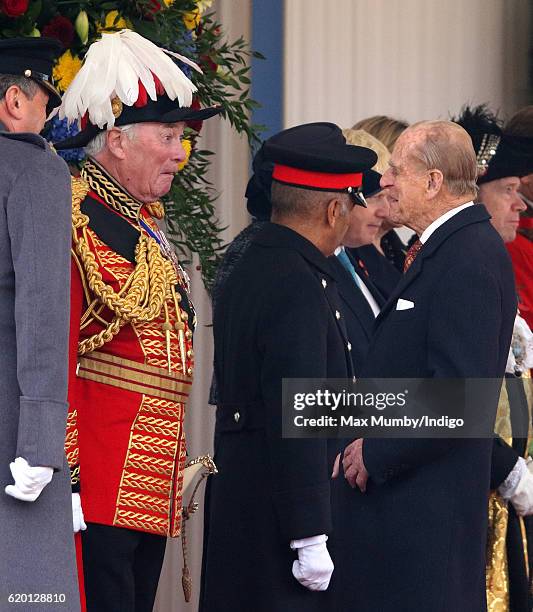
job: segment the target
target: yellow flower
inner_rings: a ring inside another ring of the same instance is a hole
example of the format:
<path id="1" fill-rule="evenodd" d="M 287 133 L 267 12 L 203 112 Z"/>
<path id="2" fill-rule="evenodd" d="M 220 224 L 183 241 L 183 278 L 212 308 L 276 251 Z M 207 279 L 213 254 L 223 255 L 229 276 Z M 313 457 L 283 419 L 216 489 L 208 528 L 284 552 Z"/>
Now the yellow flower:
<path id="1" fill-rule="evenodd" d="M 53 69 L 53 78 L 59 91 L 64 92 L 71 83 L 83 64 L 77 56 L 73 56 L 70 50 L 67 50 L 58 60 Z"/>
<path id="2" fill-rule="evenodd" d="M 120 17 L 117 10 L 112 10 L 106 14 L 104 26 L 99 22 L 97 22 L 96 27 L 98 32 L 115 31 L 120 30 L 124 28 L 128 28 L 128 24 L 126 20 L 121 16 Z"/>
<path id="3" fill-rule="evenodd" d="M 166 6 L 167 7 L 171 6 L 174 2 L 174 0 L 164 0 L 164 3 Z"/>
<path id="4" fill-rule="evenodd" d="M 198 8 L 195 8 L 194 10 L 184 14 L 183 17 L 183 21 L 185 25 L 188 30 L 193 30 L 199 25 L 200 21 L 200 12 Z"/>
<path id="5" fill-rule="evenodd" d="M 191 154 L 192 146 L 191 141 L 187 139 L 183 139 L 185 140 L 182 140 L 182 145 L 185 151 L 186 156 L 184 160 L 183 161 L 178 163 L 178 171 L 181 171 L 185 166 L 188 162 Z"/>
<path id="6" fill-rule="evenodd" d="M 205 10 L 211 7 L 213 3 L 213 0 L 196 0 L 196 3 L 201 14 L 202 14 L 206 11 Z"/>

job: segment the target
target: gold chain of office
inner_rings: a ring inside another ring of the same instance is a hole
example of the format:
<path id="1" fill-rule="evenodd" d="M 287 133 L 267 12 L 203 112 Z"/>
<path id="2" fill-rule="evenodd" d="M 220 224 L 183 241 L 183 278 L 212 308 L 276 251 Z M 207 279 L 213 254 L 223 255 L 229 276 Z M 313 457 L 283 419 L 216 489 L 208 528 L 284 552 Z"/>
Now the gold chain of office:
<path id="1" fill-rule="evenodd" d="M 123 326 L 129 323 L 152 321 L 159 316 L 167 298 L 172 298 L 172 289 L 177 282 L 177 277 L 173 264 L 163 256 L 156 240 L 141 232 L 135 251 L 135 268 L 118 293 L 111 286 L 104 282 L 94 253 L 90 250 L 87 233 L 89 217 L 81 212 L 80 207 L 89 190 L 89 184 L 82 179 L 72 178 L 72 197 L 73 245 L 81 263 L 89 289 L 96 299 L 113 313 L 113 318 L 100 332 L 80 341 L 77 354 L 82 355 L 94 351 L 113 339 Z"/>
<path id="2" fill-rule="evenodd" d="M 89 185 L 92 190 L 109 206 L 127 218 L 137 222 L 139 211 L 143 204 L 129 196 L 117 185 L 106 177 L 105 173 L 101 171 L 97 163 L 89 158 L 85 163 L 80 175 Z M 161 219 L 164 217 L 164 208 L 161 202 L 157 201 L 146 205 L 146 207 L 152 216 Z"/>

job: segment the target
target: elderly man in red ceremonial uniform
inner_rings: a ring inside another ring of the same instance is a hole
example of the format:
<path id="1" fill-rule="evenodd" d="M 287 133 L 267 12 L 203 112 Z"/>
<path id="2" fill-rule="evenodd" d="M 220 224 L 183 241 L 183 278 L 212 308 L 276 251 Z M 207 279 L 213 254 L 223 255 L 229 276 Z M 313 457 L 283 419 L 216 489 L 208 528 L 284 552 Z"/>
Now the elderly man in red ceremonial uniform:
<path id="1" fill-rule="evenodd" d="M 125 30 L 108 36 L 90 46 L 84 65 L 66 94 L 59 112 L 70 120 L 81 119 L 83 129 L 76 137 L 58 144 L 58 149 L 85 145 L 89 157 L 78 179 L 73 179 L 73 220 L 70 409 L 67 433 L 67 453 L 72 471 L 74 528 L 82 531 L 82 550 L 87 610 L 97 612 L 152 611 L 167 538 L 180 535 L 182 481 L 186 451 L 183 427 L 185 405 L 192 381 L 193 365 L 192 339 L 196 318 L 188 294 L 188 279 L 155 219 L 163 217 L 159 199 L 169 191 L 178 165 L 185 157 L 181 141 L 186 120 L 209 118 L 221 109 L 189 109 L 195 87 L 165 52 L 135 33 Z M 102 82 L 94 82 L 92 75 L 102 76 Z"/>

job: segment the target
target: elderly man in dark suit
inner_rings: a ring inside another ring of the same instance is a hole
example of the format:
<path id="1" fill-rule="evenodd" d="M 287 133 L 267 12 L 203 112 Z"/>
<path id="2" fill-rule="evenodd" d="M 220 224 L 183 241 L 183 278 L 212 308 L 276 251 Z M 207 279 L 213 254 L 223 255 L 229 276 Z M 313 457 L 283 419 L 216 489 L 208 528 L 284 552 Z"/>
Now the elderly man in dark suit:
<path id="1" fill-rule="evenodd" d="M 327 538 L 331 530 L 330 483 L 331 456 L 325 439 L 302 440 L 282 439 L 282 378 L 340 378 L 353 375 L 347 336 L 333 272 L 327 259 L 342 242 L 364 172 L 376 162 L 376 155 L 368 149 L 348 146 L 338 126 L 323 123 L 298 126 L 272 137 L 265 145 L 265 155 L 274 162 L 272 193 L 272 221 L 257 233 L 222 288 L 214 313 L 215 369 L 218 387 L 215 458 L 220 473 L 207 485 L 201 612 L 251 611 L 264 612 L 324 611 L 324 593 L 316 592 L 327 589 L 333 567 L 327 548 Z"/>
<path id="2" fill-rule="evenodd" d="M 516 300 L 509 258 L 484 206 L 472 203 L 476 193 L 476 158 L 469 135 L 450 121 L 422 122 L 407 129 L 398 140 L 382 184 L 389 191 L 392 219 L 413 229 L 420 237 L 406 257 L 407 271 L 377 319 L 376 331 L 361 376 L 377 378 L 500 378 L 504 373 L 516 309 Z M 332 609 L 371 612 L 407 611 L 466 612 L 485 610 L 485 544 L 492 439 L 390 439 L 368 438 L 354 441 L 345 448 L 341 463 L 345 479 L 336 481 L 341 486 L 354 486 L 351 523 L 361 526 L 331 543 L 339 570 L 334 576 Z M 341 467 L 337 461 L 335 476 Z"/>
<path id="3" fill-rule="evenodd" d="M 71 203 L 70 180 L 67 166 L 38 134 L 43 128 L 48 111 L 60 103 L 59 95 L 49 82 L 53 61 L 62 48 L 55 40 L 36 38 L 0 40 L 0 200 L 3 204 L 0 219 L 0 314 L 1 328 L 0 387 L 3 393 L 0 408 L 0 476 L 5 494 L 0 495 L 0 609 L 79 610 L 79 597 L 76 578 L 69 472 L 64 449 L 67 408 L 67 383 L 70 257 L 70 217 Z"/>

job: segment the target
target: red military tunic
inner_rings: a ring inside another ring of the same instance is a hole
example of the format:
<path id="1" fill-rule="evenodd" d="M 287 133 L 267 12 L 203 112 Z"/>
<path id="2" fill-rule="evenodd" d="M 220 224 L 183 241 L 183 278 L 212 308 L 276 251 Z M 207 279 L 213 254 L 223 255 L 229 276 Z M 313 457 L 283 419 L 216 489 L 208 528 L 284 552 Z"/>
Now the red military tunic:
<path id="1" fill-rule="evenodd" d="M 512 260 L 519 300 L 520 314 L 526 321 L 532 330 L 533 328 L 533 244 L 530 239 L 518 233 L 514 241 L 506 244 L 507 248 Z"/>
<path id="2" fill-rule="evenodd" d="M 180 532 L 182 483 L 186 449 L 183 427 L 185 406 L 192 381 L 193 364 L 192 337 L 194 314 L 187 295 L 187 279 L 176 261 L 173 265 L 177 281 L 174 291 L 150 277 L 159 275 L 147 264 L 140 277 L 149 278 L 151 298 L 157 303 L 157 291 L 165 290 L 160 311 L 152 320 L 133 319 L 120 326 L 120 330 L 102 345 L 81 355 L 79 348 L 85 340 L 92 338 L 106 327 L 116 314 L 91 290 L 89 277 L 99 279 L 118 295 L 125 295 L 136 282 L 132 275 L 139 265 L 125 252 L 135 244 L 124 244 L 123 235 L 162 238 L 157 225 L 145 206 L 136 201 L 108 177 L 97 164 L 90 163 L 84 176 L 92 185 L 81 205 L 81 212 L 89 215 L 89 225 L 83 228 L 76 227 L 76 188 L 73 193 L 74 209 L 72 280 L 70 403 L 66 448 L 74 487 L 79 482 L 85 521 L 149 532 L 166 536 L 178 536 Z M 93 267 L 88 266 L 78 242 L 81 237 L 93 257 Z M 83 197 L 83 183 L 75 181 L 73 187 L 81 188 Z M 171 260 L 167 248 L 166 259 Z"/>

